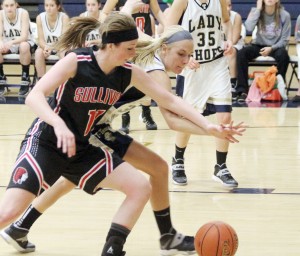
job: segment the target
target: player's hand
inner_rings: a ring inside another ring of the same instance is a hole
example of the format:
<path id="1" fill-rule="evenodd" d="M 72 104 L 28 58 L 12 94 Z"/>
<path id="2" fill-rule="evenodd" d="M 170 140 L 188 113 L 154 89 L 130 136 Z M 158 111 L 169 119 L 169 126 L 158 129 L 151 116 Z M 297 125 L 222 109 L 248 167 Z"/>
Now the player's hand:
<path id="1" fill-rule="evenodd" d="M 257 9 L 261 10 L 262 8 L 263 0 L 257 0 Z"/>
<path id="2" fill-rule="evenodd" d="M 232 54 L 233 52 L 233 45 L 231 40 L 228 40 L 224 42 L 224 56 L 228 56 Z"/>
<path id="3" fill-rule="evenodd" d="M 65 153 L 70 157 L 74 156 L 76 152 L 76 147 L 75 138 L 74 134 L 70 131 L 63 120 L 60 120 L 62 121 L 54 125 L 54 131 L 57 138 L 57 148 L 61 148 L 63 153 Z"/>
<path id="4" fill-rule="evenodd" d="M 192 57 L 190 57 L 189 62 L 188 61 L 187 67 L 193 70 L 195 70 L 199 68 L 200 66 L 199 62 Z"/>
<path id="5" fill-rule="evenodd" d="M 140 11 L 145 5 L 141 0 L 128 0 L 124 3 L 126 4 L 122 7 L 121 12 L 123 12 L 129 15 L 131 15 Z M 149 9 L 149 6 L 148 7 Z"/>
<path id="6" fill-rule="evenodd" d="M 242 136 L 244 132 L 245 132 L 247 127 L 243 122 L 239 123 L 236 125 L 235 126 L 233 120 L 230 124 L 222 125 L 224 124 L 218 125 L 211 125 L 208 129 L 210 134 L 218 138 L 227 140 L 228 141 L 232 143 L 235 143 L 240 142 L 233 136 L 237 135 L 238 136 Z"/>

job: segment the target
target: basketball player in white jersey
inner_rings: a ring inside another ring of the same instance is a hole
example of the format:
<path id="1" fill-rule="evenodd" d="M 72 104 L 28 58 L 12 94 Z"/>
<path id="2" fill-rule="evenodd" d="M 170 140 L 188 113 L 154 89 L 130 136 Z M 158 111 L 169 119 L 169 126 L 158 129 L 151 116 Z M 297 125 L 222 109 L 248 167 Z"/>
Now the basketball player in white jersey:
<path id="1" fill-rule="evenodd" d="M 179 23 L 192 34 L 194 41 L 194 47 L 193 62 L 190 66 L 196 70 L 186 69 L 177 78 L 177 89 L 184 85 L 183 94 L 183 98 L 202 114 L 207 115 L 216 113 L 217 121 L 222 124 L 227 124 L 231 122 L 231 89 L 230 78 L 227 58 L 223 56 L 232 53 L 232 28 L 227 8 L 226 0 L 175 0 L 171 7 L 166 20 L 166 26 Z M 217 162 L 214 169 L 213 178 L 228 187 L 237 187 L 238 183 L 231 175 L 226 165 L 226 161 L 229 144 L 226 140 L 216 139 L 216 154 Z M 184 153 L 191 134 L 183 133 L 177 133 L 176 140 L 176 152 L 172 162 L 173 182 L 178 185 L 187 185 L 187 180 L 184 167 Z"/>
<path id="2" fill-rule="evenodd" d="M 150 36 L 154 36 L 155 32 L 152 27 L 151 14 L 153 14 L 156 19 L 163 26 L 165 18 L 161 10 L 157 0 L 143 0 L 142 2 L 144 3 L 140 8 L 131 13 L 135 21 L 137 26 L 141 31 Z M 157 130 L 157 125 L 153 119 L 150 108 L 151 104 L 151 100 L 147 101 L 149 102 L 145 102 L 142 106 L 142 112 L 140 116 L 140 120 L 144 122 L 147 130 Z M 102 13 L 101 20 L 103 21 L 108 14 L 115 9 L 120 11 L 124 7 L 128 0 L 107 0 L 103 8 Z M 130 129 L 129 130 L 130 124 L 130 116 L 129 112 L 122 114 L 122 125 L 120 130 L 128 134 Z"/>
<path id="3" fill-rule="evenodd" d="M 232 100 L 236 100 L 237 96 L 236 92 L 235 94 L 235 89 L 237 85 L 237 69 L 236 65 L 237 51 L 238 51 L 243 48 L 245 43 L 244 41 L 244 37 L 242 34 L 242 18 L 240 14 L 232 10 L 232 4 L 231 0 L 226 0 L 228 13 L 229 13 L 230 19 L 232 26 L 232 37 L 233 49 L 232 53 L 229 57 L 228 55 L 229 61 L 229 67 L 231 80 L 232 92 Z"/>
<path id="4" fill-rule="evenodd" d="M 58 41 L 58 39 L 68 26 L 69 18 L 63 11 L 60 0 L 45 0 L 44 3 L 45 12 L 40 13 L 37 17 L 36 22 L 37 22 L 38 40 L 38 47 L 35 53 L 35 65 L 37 72 L 38 80 L 46 73 L 46 65 L 45 60 L 51 55 L 56 55 L 60 58 L 64 56 L 64 53 L 62 52 L 57 53 L 53 47 L 54 43 Z"/>
<path id="5" fill-rule="evenodd" d="M 30 21 L 29 14 L 26 10 L 22 8 L 18 8 L 18 3 L 14 0 L 3 0 L 2 3 L 2 9 L 0 12 L 0 95 L 5 95 L 7 88 L 4 86 L 7 82 L 6 77 L 3 70 L 3 55 L 13 53 L 20 54 L 20 63 L 22 66 L 22 76 L 20 86 L 19 95 L 26 95 L 28 92 L 30 83 L 29 72 L 30 65 L 31 61 L 31 53 L 33 53 L 36 47 L 35 43 L 32 38 L 30 28 Z"/>
<path id="6" fill-rule="evenodd" d="M 101 10 L 100 12 L 101 5 L 101 1 L 99 0 L 86 0 L 85 3 L 86 7 L 86 11 L 80 14 L 80 17 L 92 17 L 98 20 L 101 20 Z M 96 30 L 91 32 L 87 35 L 85 46 L 87 46 L 86 47 L 95 45 L 99 45 L 101 41 L 100 35 L 98 31 Z"/>

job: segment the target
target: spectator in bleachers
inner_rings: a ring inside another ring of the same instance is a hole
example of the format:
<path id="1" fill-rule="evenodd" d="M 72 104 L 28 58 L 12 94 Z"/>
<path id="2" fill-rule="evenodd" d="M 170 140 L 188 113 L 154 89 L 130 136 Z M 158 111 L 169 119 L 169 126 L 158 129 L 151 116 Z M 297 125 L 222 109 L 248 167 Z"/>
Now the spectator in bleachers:
<path id="1" fill-rule="evenodd" d="M 294 102 L 300 102 L 300 14 L 297 19 L 295 29 L 295 33 L 296 47 L 298 58 L 298 71 L 299 87 L 297 92 L 295 96 L 292 100 Z"/>
<path id="2" fill-rule="evenodd" d="M 152 30 L 151 11 L 160 24 L 164 25 L 164 16 L 161 10 L 157 0 L 143 0 L 144 4 L 140 10 L 140 11 L 132 14 L 138 28 L 146 34 L 151 36 L 155 36 L 155 31 Z M 147 102 L 142 105 L 142 112 L 140 118 L 146 125 L 146 130 L 157 130 L 157 125 L 153 119 L 151 112 L 150 106 L 152 101 Z M 103 8 L 101 19 L 103 21 L 108 14 L 115 9 L 118 10 L 122 8 L 127 0 L 107 0 Z M 120 130 L 126 133 L 129 133 L 130 121 L 130 117 L 129 112 L 122 114 L 122 125 Z"/>
<path id="3" fill-rule="evenodd" d="M 35 63 L 38 79 L 40 79 L 46 72 L 46 59 L 51 55 L 55 55 L 60 58 L 64 56 L 64 52 L 58 52 L 54 50 L 54 43 L 58 41 L 58 39 L 61 35 L 66 29 L 69 21 L 69 17 L 64 12 L 60 0 L 45 0 L 44 5 L 45 11 L 39 14 L 36 19 L 38 35 L 38 47 L 35 53 Z"/>
<path id="4" fill-rule="evenodd" d="M 291 30 L 291 20 L 290 15 L 282 6 L 279 0 L 257 0 L 257 7 L 251 9 L 250 13 L 245 22 L 246 31 L 252 32 L 257 27 L 256 39 L 252 40 L 251 44 L 246 46 L 237 53 L 237 64 L 238 78 L 236 92 L 237 101 L 242 102 L 246 100 L 249 87 L 248 84 L 248 62 L 259 56 L 272 56 L 277 62 L 278 73 L 285 79 L 285 77 L 289 63 L 289 56 L 286 47 L 289 41 Z"/>
<path id="5" fill-rule="evenodd" d="M 237 63 L 236 65 L 237 52 L 243 48 L 244 46 L 244 36 L 242 33 L 242 26 L 243 28 L 242 22 L 242 18 L 240 14 L 232 10 L 232 4 L 231 0 L 227 0 L 227 9 L 229 13 L 230 19 L 232 26 L 232 36 L 233 50 L 232 54 L 228 56 L 229 62 L 229 67 L 231 80 L 232 92 L 236 92 L 235 91 L 237 84 Z M 231 98 L 235 101 L 237 99 Z M 235 95 L 234 93 L 233 96 Z"/>
<path id="6" fill-rule="evenodd" d="M 3 66 L 4 60 L 3 55 L 13 53 L 20 55 L 20 62 L 22 66 L 21 82 L 20 85 L 19 95 L 26 95 L 29 90 L 30 81 L 29 72 L 31 60 L 31 55 L 36 48 L 36 46 L 30 30 L 30 20 L 28 11 L 22 8 L 19 8 L 18 3 L 14 0 L 3 0 L 2 5 L 2 9 L 0 12 L 0 95 L 4 95 L 7 88 L 5 87 L 7 80 L 3 70 Z"/>
<path id="7" fill-rule="evenodd" d="M 92 17 L 100 21 L 101 19 L 101 10 L 100 12 L 101 6 L 101 1 L 99 0 L 86 0 L 85 3 L 86 7 L 86 11 L 80 14 L 80 17 Z M 85 47 L 86 45 L 86 47 L 94 45 L 99 45 L 101 41 L 100 35 L 98 31 L 99 30 L 96 30 L 91 32 L 87 35 Z"/>

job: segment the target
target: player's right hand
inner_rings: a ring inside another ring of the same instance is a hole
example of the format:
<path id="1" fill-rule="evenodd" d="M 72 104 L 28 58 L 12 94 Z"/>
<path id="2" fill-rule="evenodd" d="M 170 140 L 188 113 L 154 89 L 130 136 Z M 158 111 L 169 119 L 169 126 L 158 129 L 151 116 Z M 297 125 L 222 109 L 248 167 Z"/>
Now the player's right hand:
<path id="1" fill-rule="evenodd" d="M 63 153 L 65 153 L 70 157 L 74 156 L 76 153 L 76 148 L 75 137 L 74 135 L 69 129 L 66 125 L 64 121 L 63 121 L 54 126 L 54 131 L 57 138 L 57 148 L 61 148 Z"/>

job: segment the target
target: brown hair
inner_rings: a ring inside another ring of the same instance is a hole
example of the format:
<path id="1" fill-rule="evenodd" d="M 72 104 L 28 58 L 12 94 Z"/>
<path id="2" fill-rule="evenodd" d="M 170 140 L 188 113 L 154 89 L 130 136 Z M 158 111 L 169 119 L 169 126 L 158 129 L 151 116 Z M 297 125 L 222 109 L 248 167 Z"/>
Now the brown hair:
<path id="1" fill-rule="evenodd" d="M 64 51 L 83 47 L 85 43 L 87 35 L 92 31 L 96 29 L 99 29 L 100 25 L 100 23 L 97 19 L 89 17 L 75 17 L 70 20 L 69 26 L 67 30 L 61 35 L 58 41 L 55 45 L 55 49 L 58 51 Z"/>
<path id="2" fill-rule="evenodd" d="M 278 1 L 275 5 L 275 21 L 276 27 L 277 29 L 280 25 L 280 13 L 283 7 L 282 6 L 280 2 L 280 0 L 278 0 Z M 265 12 L 265 4 L 263 0 L 262 8 L 259 19 L 258 24 L 259 24 L 259 28 L 260 30 L 264 30 L 265 28 L 265 23 L 264 16 L 263 16 Z"/>
<path id="3" fill-rule="evenodd" d="M 99 30 L 101 38 L 104 33 L 113 32 L 124 31 L 130 29 L 137 28 L 133 18 L 128 15 L 123 13 L 113 12 L 108 16 L 102 24 L 97 19 L 89 17 L 75 17 L 70 20 L 70 24 L 68 28 L 61 36 L 58 41 L 55 45 L 55 49 L 59 51 L 71 50 L 72 49 L 84 47 L 87 35 L 94 30 Z M 103 43 L 100 43 L 99 48 L 104 49 L 107 45 Z"/>

